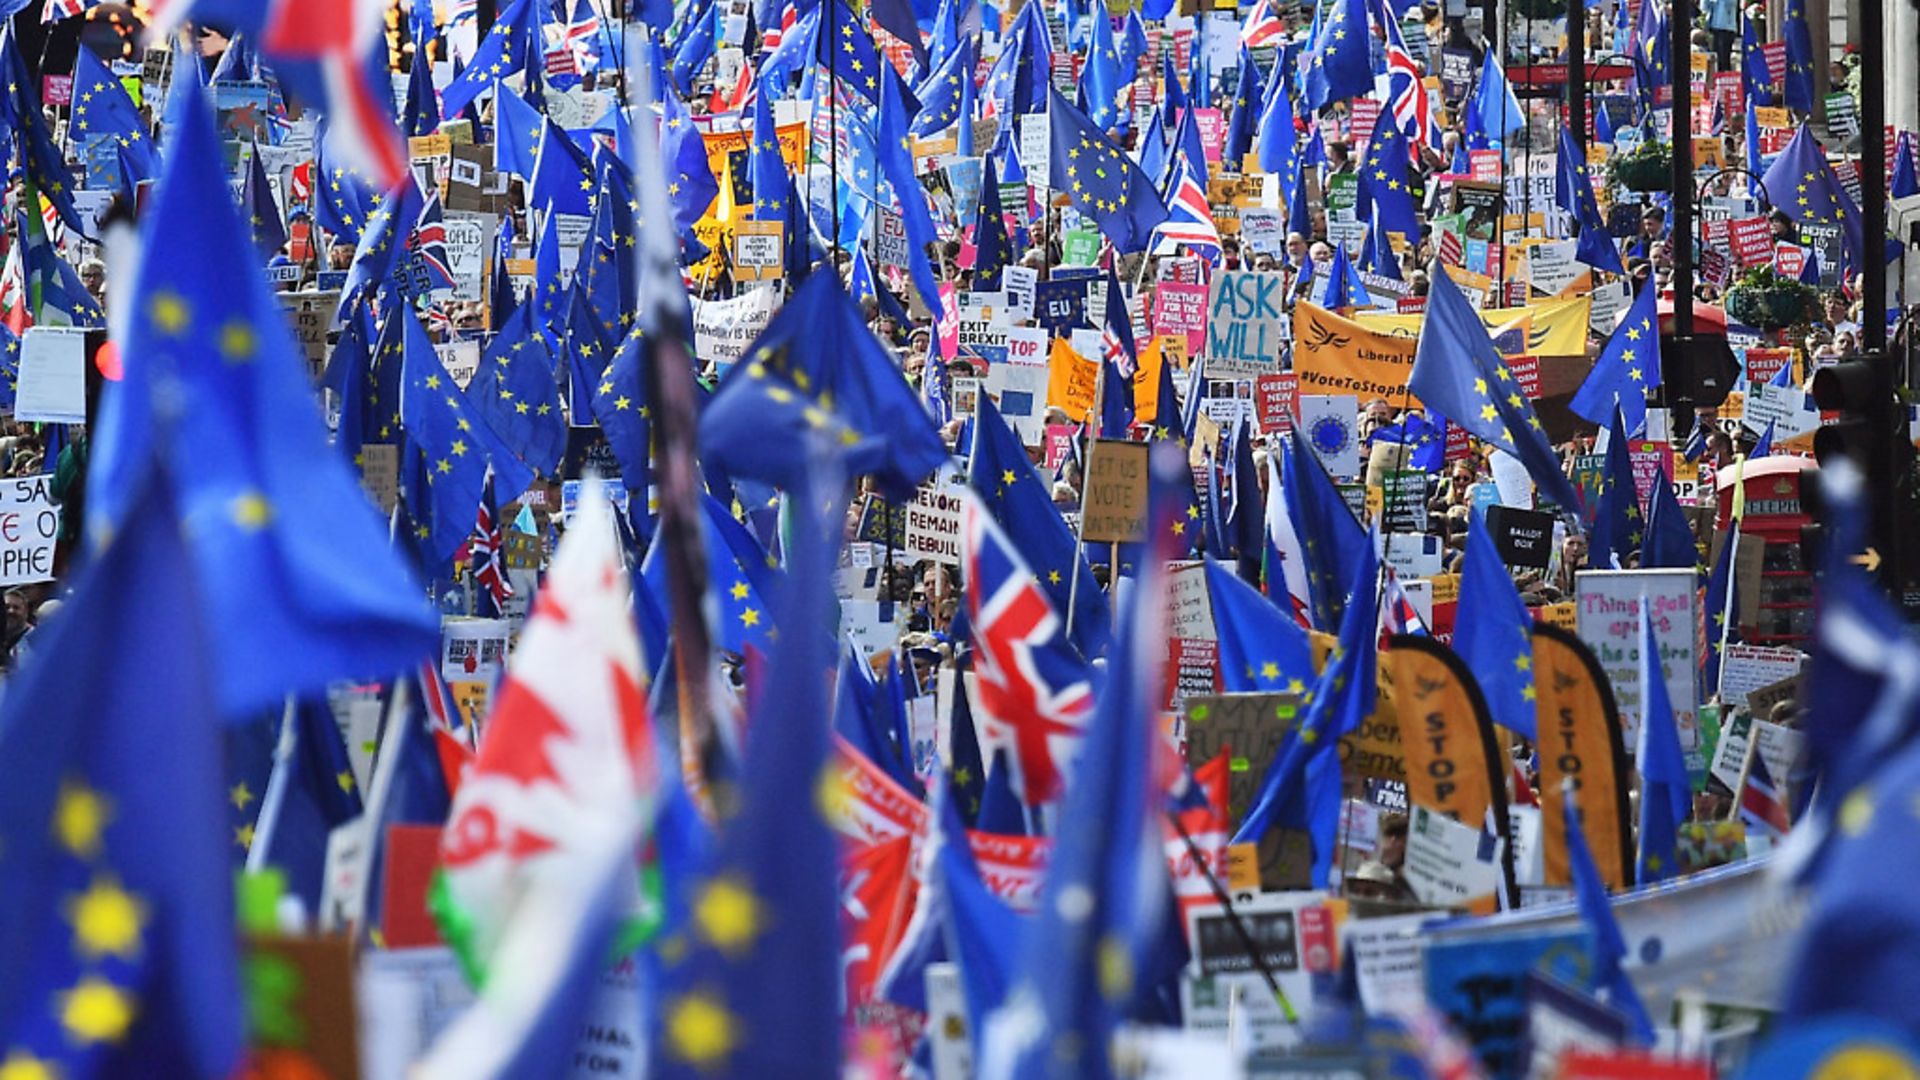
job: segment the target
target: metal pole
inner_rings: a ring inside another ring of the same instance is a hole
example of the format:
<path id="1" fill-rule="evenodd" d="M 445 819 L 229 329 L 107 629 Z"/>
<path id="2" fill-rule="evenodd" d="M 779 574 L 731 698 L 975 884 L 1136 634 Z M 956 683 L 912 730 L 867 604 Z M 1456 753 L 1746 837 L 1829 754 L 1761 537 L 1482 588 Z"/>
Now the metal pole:
<path id="1" fill-rule="evenodd" d="M 1567 48 L 1568 62 L 1566 86 L 1568 125 L 1578 146 L 1584 155 L 1588 145 L 1587 108 L 1587 93 L 1588 83 L 1586 74 L 1585 7 L 1581 0 L 1567 0 Z"/>
<path id="2" fill-rule="evenodd" d="M 1863 86 L 1861 106 L 1862 136 L 1861 155 L 1864 279 L 1862 351 L 1872 354 L 1884 353 L 1886 345 L 1886 263 L 1883 240 L 1886 228 L 1887 180 L 1884 132 L 1885 116 L 1885 88 L 1876 77 L 1885 70 L 1885 8 L 1876 0 L 1868 0 L 1860 5 Z"/>
<path id="3" fill-rule="evenodd" d="M 1672 163 L 1671 168 L 1672 217 L 1669 241 L 1673 259 L 1674 330 L 1683 354 L 1689 349 L 1693 328 L 1693 296 L 1694 278 L 1692 229 L 1693 173 L 1691 138 L 1691 29 L 1693 10 L 1691 0 L 1672 0 L 1669 16 L 1672 99 L 1671 122 Z M 1691 397 L 1690 389 L 1682 387 L 1682 396 Z M 1692 370 L 1689 361 L 1682 370 Z"/>

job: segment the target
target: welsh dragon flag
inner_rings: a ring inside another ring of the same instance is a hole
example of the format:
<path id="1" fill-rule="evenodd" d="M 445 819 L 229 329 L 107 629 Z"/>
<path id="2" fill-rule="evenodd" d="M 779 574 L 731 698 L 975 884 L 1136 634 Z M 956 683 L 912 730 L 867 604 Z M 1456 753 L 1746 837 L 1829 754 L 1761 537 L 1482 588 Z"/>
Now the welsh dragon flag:
<path id="1" fill-rule="evenodd" d="M 460 785 L 441 842 L 442 865 L 433 887 L 433 912 L 479 993 L 479 1000 L 447 1030 L 428 1057 L 428 1075 L 520 1075 L 529 1048 L 556 1030 L 570 1040 L 580 1013 L 557 1021 L 553 1014 L 590 993 L 607 961 L 630 950 L 658 921 L 658 908 L 642 885 L 635 855 L 654 820 L 660 779 L 641 675 L 641 660 L 613 519 L 595 483 L 559 549 L 510 664 L 472 767 Z"/>

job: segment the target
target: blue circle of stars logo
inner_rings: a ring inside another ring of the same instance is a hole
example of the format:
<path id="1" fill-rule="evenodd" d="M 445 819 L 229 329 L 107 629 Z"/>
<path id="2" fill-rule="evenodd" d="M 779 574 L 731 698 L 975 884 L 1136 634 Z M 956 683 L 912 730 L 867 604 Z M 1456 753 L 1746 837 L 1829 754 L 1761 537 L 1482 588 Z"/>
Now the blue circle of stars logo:
<path id="1" fill-rule="evenodd" d="M 1323 456 L 1340 452 L 1351 440 L 1351 425 L 1337 416 L 1323 416 L 1313 423 L 1308 433 L 1311 444 L 1316 451 Z"/>

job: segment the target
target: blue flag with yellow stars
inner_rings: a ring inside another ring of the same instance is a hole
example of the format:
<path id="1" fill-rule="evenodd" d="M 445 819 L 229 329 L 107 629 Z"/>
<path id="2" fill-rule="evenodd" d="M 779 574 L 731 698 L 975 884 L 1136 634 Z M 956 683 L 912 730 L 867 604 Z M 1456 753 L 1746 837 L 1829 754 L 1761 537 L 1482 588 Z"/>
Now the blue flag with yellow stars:
<path id="1" fill-rule="evenodd" d="M 924 189 L 915 173 L 908 127 L 910 115 L 904 110 L 900 79 L 889 65 L 883 74 L 877 117 L 876 153 L 880 174 L 891 188 L 901 210 L 908 251 L 908 269 L 922 300 L 936 322 L 942 318 L 943 308 L 937 278 L 927 255 L 927 247 L 938 239 Z"/>
<path id="2" fill-rule="evenodd" d="M 977 64 L 975 43 L 971 38 L 960 42 L 946 58 L 915 90 L 921 101 L 921 110 L 912 119 L 911 134 L 924 137 L 933 136 L 965 121 L 970 125 L 971 117 L 965 108 L 971 97 L 966 88 L 971 85 Z"/>
<path id="3" fill-rule="evenodd" d="M 993 158 L 989 155 L 984 161 L 983 176 L 975 218 L 973 240 L 975 249 L 974 280 L 976 289 L 991 291 L 1000 288 L 1002 271 L 1013 262 L 1013 247 L 1007 233 L 1002 206 L 996 167 Z"/>
<path id="4" fill-rule="evenodd" d="M 1055 90 L 1049 90 L 1051 186 L 1068 194 L 1076 210 L 1094 219 L 1119 252 L 1130 253 L 1146 248 L 1155 227 L 1168 218 L 1168 209 L 1150 178 Z"/>
<path id="5" fill-rule="evenodd" d="M 1533 621 L 1495 547 L 1483 515 L 1476 513 L 1468 529 L 1459 587 L 1458 610 L 1452 647 L 1480 683 L 1492 721 L 1532 741 L 1537 737 L 1533 653 L 1530 632 Z"/>
<path id="6" fill-rule="evenodd" d="M 282 733 L 273 779 L 257 827 L 259 841 L 264 844 L 264 864 L 279 869 L 286 877 L 288 895 L 300 896 L 308 912 L 320 912 L 328 839 L 334 828 L 358 817 L 364 808 L 341 731 L 324 696 L 306 696 L 295 705 Z"/>
<path id="7" fill-rule="evenodd" d="M 644 498 L 650 483 L 651 457 L 651 411 L 647 401 L 644 363 L 645 345 L 642 334 L 636 330 L 623 341 L 594 391 L 591 401 L 592 413 L 620 465 L 623 485 L 638 498 Z"/>
<path id="8" fill-rule="evenodd" d="M 1124 128 L 1130 120 L 1131 112 L 1129 97 L 1135 71 L 1121 67 L 1119 52 L 1110 23 L 1104 10 L 1091 20 L 1092 27 L 1091 40 L 1081 72 L 1081 87 L 1088 105 L 1088 116 L 1095 126 L 1103 131 Z"/>
<path id="9" fill-rule="evenodd" d="M 1225 693 L 1273 692 L 1301 694 L 1315 677 L 1311 647 L 1304 630 L 1257 590 L 1236 576 L 1234 570 L 1212 558 L 1205 564 L 1212 614 L 1218 638 L 1222 687 Z"/>
<path id="10" fill-rule="evenodd" d="M 1369 17 L 1365 0 L 1333 0 L 1323 21 L 1318 21 L 1308 46 L 1303 77 L 1303 102 L 1310 111 L 1319 111 L 1329 104 L 1370 93 L 1375 85 L 1371 60 Z"/>
<path id="11" fill-rule="evenodd" d="M 828 705 L 823 674 L 834 662 L 826 634 L 802 631 L 782 635 L 772 654 L 765 685 L 782 689 L 760 695 L 754 707 L 738 789 L 738 809 L 722 820 L 712 862 L 689 896 L 690 919 L 660 949 L 666 961 L 659 1001 L 658 1041 L 649 1059 L 663 1077 L 775 1075 L 826 1080 L 839 1076 L 840 1006 L 834 993 L 768 993 L 768 987 L 833 987 L 841 975 L 837 841 L 824 813 L 852 794 L 822 784 L 829 771 Z M 797 506 L 787 588 L 776 598 L 778 623 L 791 627 L 824 627 L 832 617 L 831 581 L 840 524 L 837 504 L 821 515 L 812 496 L 802 496 Z"/>
<path id="12" fill-rule="evenodd" d="M 357 171 L 333 163 L 328 148 L 327 132 L 323 124 L 316 136 L 315 182 L 312 208 L 315 225 L 347 243 L 357 245 L 372 209 L 379 205 L 380 198 Z"/>
<path id="13" fill-rule="evenodd" d="M 805 457 L 801 452 L 810 432 L 828 432 L 840 443 L 849 475 L 872 475 L 890 499 L 903 500 L 950 455 L 915 393 L 832 273 L 808 276 L 738 363 L 726 373 L 699 419 L 702 454 L 737 475 L 793 487 L 804 477 Z"/>
<path id="14" fill-rule="evenodd" d="M 1608 438 L 1589 538 L 1588 565 L 1590 569 L 1629 569 L 1632 556 L 1638 549 L 1644 533 L 1643 523 L 1621 413 L 1616 409 L 1610 422 Z"/>
<path id="15" fill-rule="evenodd" d="M 1593 423 L 1605 423 L 1612 416 L 1617 402 L 1626 432 L 1634 435 L 1645 428 L 1648 392 L 1662 384 L 1658 329 L 1657 286 L 1649 281 L 1609 337 L 1594 366 L 1568 404 L 1574 413 Z"/>
<path id="16" fill-rule="evenodd" d="M 510 88 L 501 87 L 496 94 L 496 118 L 494 159 L 496 171 L 516 175 L 524 181 L 532 181 L 545 125 L 545 117 Z"/>
<path id="17" fill-rule="evenodd" d="M 1248 51 L 1242 46 L 1237 67 L 1235 90 L 1229 104 L 1230 114 L 1223 142 L 1222 161 L 1236 165 L 1243 162 L 1246 155 L 1253 151 L 1265 102 L 1259 69 Z"/>
<path id="18" fill-rule="evenodd" d="M 1556 161 L 1555 200 L 1556 206 L 1573 216 L 1577 230 L 1576 259 L 1594 269 L 1617 274 L 1625 273 L 1619 251 L 1599 212 L 1593 188 L 1586 170 L 1585 160 L 1570 131 L 1564 125 L 1560 130 Z"/>
<path id="19" fill-rule="evenodd" d="M 1320 306 L 1331 310 L 1369 308 L 1373 306 L 1370 294 L 1348 256 L 1344 244 L 1336 244 L 1333 260 L 1326 286 L 1318 300 Z"/>
<path id="20" fill-rule="evenodd" d="M 769 655 L 775 642 L 773 614 L 769 601 L 776 595 L 781 576 L 766 565 L 766 555 L 725 508 L 711 496 L 701 495 L 705 518 L 702 524 L 707 560 L 707 578 L 714 604 L 717 646 L 740 656 L 750 648 Z M 643 565 L 643 576 L 654 595 L 666 596 L 667 560 L 655 555 L 660 545 L 654 545 Z"/>
<path id="21" fill-rule="evenodd" d="M 753 198 L 751 217 L 755 220 L 781 222 L 783 227 L 783 247 L 789 287 L 799 282 L 810 268 L 810 241 L 803 203 L 781 149 L 771 109 L 772 97 L 763 84 L 756 95 L 752 111 L 748 172 Z"/>
<path id="22" fill-rule="evenodd" d="M 718 194 L 718 182 L 713 175 L 703 140 L 685 104 L 675 94 L 666 94 L 663 100 L 660 133 L 660 154 L 667 167 L 667 192 L 678 231 L 685 237 L 690 236 L 694 224 L 703 216 Z"/>
<path id="23" fill-rule="evenodd" d="M 1701 572 L 1705 569 L 1689 522 L 1678 502 L 1672 483 L 1662 475 L 1656 474 L 1652 486 L 1646 525 L 1646 534 L 1641 549 L 1640 568 L 1691 568 Z"/>
<path id="24" fill-rule="evenodd" d="M 207 632 L 216 615 L 204 606 L 181 527 L 180 505 L 164 473 L 149 462 L 120 535 L 80 571 L 72 600 L 36 637 L 36 651 L 10 683 L 0 720 L 0 957 L 0 1060 L 11 1074 L 72 1077 L 126 1075 L 226 1076 L 241 1067 L 245 1027 L 237 952 L 218 716 L 224 711 L 213 681 L 215 665 L 242 659 L 220 651 Z"/>
<path id="25" fill-rule="evenodd" d="M 1419 229 L 1410 186 L 1407 179 L 1408 147 L 1406 137 L 1395 123 L 1376 124 L 1368 144 L 1366 155 L 1358 171 L 1356 212 L 1362 220 L 1372 219 L 1374 230 L 1400 234 L 1410 242 L 1418 241 Z"/>
<path id="26" fill-rule="evenodd" d="M 5 132 L 7 140 L 18 139 L 20 162 L 29 181 L 52 204 L 67 227 L 84 236 L 90 235 L 88 223 L 83 223 L 73 203 L 74 177 L 66 165 L 64 154 L 54 139 L 27 66 L 19 49 L 10 23 L 0 34 L 0 53 L 4 54 L 8 84 L 7 93 L 0 96 L 0 130 Z"/>
<path id="27" fill-rule="evenodd" d="M 1574 781 L 1569 777 L 1562 792 L 1566 850 L 1575 897 L 1582 919 L 1588 923 L 1593 939 L 1594 965 L 1593 985 L 1608 992 L 1607 1003 L 1626 1017 L 1636 1045 L 1653 1046 L 1655 1033 L 1645 1007 L 1623 965 L 1628 951 L 1603 880 L 1585 839 Z"/>
<path id="28" fill-rule="evenodd" d="M 1677 853 L 1677 827 L 1688 818 L 1692 800 L 1691 784 L 1668 692 L 1662 657 L 1653 624 L 1643 599 L 1640 641 L 1640 667 L 1641 709 L 1635 764 L 1641 778 L 1639 829 L 1638 883 L 1644 885 L 1662 881 L 1680 874 Z M 1683 651 L 1673 662 L 1690 664 L 1691 658 Z"/>
<path id="29" fill-rule="evenodd" d="M 1468 433 L 1518 458 L 1544 496 L 1566 510 L 1574 510 L 1581 505 L 1538 419 L 1488 335 L 1484 323 L 1447 274 L 1435 275 L 1408 388 L 1429 408 L 1464 428 Z"/>
<path id="30" fill-rule="evenodd" d="M 480 414 L 443 366 L 412 309 L 398 309 L 392 317 L 402 322 L 401 422 L 407 438 L 402 453 L 401 482 L 415 526 L 417 546 L 437 563 L 446 561 L 472 530 L 491 464 L 499 489 L 517 493 L 526 489 L 533 473 L 482 419 Z"/>
<path id="31" fill-rule="evenodd" d="M 432 84 L 431 63 L 420 59 L 423 54 L 416 53 L 414 62 L 410 63 L 402 130 L 411 137 L 432 135 L 439 127 L 442 119 L 437 94 Z"/>
<path id="32" fill-rule="evenodd" d="M 1275 825 L 1308 831 L 1312 839 L 1314 888 L 1326 887 L 1337 835 L 1342 786 L 1338 739 L 1356 729 L 1374 707 L 1376 691 L 1378 588 L 1377 533 L 1363 540 L 1349 588 L 1337 641 L 1319 676 L 1303 696 L 1304 714 L 1297 734 L 1288 740 L 1263 775 L 1254 801 L 1232 839 L 1233 843 L 1256 842 Z"/>
<path id="33" fill-rule="evenodd" d="M 305 367 L 231 198 L 210 112 L 196 89 L 159 191 L 148 209 L 147 254 L 124 342 L 127 355 L 141 358 L 104 394 L 89 467 L 88 532 L 97 544 L 125 529 L 153 458 L 164 460 L 177 478 L 181 514 L 193 527 L 192 556 L 222 662 L 217 673 L 222 704 L 230 715 L 272 706 L 291 693 L 320 689 L 333 680 L 401 670 L 437 648 L 438 627 L 347 464 L 331 449 Z"/>
<path id="34" fill-rule="evenodd" d="M 458 115 L 499 80 L 523 70 L 536 77 L 538 68 L 544 64 L 543 24 L 546 5 L 545 0 L 513 0 L 499 13 L 493 26 L 481 40 L 465 70 L 447 86 L 441 97 L 441 108 L 444 116 Z"/>
<path id="35" fill-rule="evenodd" d="M 142 179 L 153 175 L 155 162 L 146 123 L 121 83 L 90 49 L 78 49 L 73 78 L 72 115 L 69 126 L 70 138 L 83 145 L 110 138 L 124 153 Z"/>
<path id="36" fill-rule="evenodd" d="M 288 238 L 282 215 L 274 196 L 257 143 L 250 152 L 247 172 L 244 180 L 241 204 L 244 212 L 249 216 L 249 222 L 256 245 L 264 256 L 271 257 L 279 253 L 287 243 Z"/>
<path id="37" fill-rule="evenodd" d="M 532 306 L 523 304 L 515 310 L 488 344 L 480 363 L 465 392 L 484 422 L 534 470 L 543 475 L 554 475 L 565 448 L 567 432 L 549 351 L 534 326 L 535 316 Z"/>
<path id="38" fill-rule="evenodd" d="M 361 241 L 355 247 L 346 282 L 342 290 L 339 311 L 344 312 L 359 300 L 377 295 L 390 282 L 404 283 L 409 239 L 423 209 L 423 197 L 410 171 L 366 221 Z M 412 285 L 407 283 L 401 287 L 403 292 Z"/>
<path id="39" fill-rule="evenodd" d="M 1351 579 L 1366 534 L 1318 460 L 1297 430 L 1280 445 L 1285 507 L 1303 549 L 1313 626 L 1324 630 L 1341 626 L 1347 584 Z"/>
<path id="40" fill-rule="evenodd" d="M 527 195 L 529 205 L 546 211 L 583 216 L 591 214 L 595 184 L 590 160 L 572 141 L 570 137 L 549 117 L 543 129 L 532 180 Z"/>
<path id="41" fill-rule="evenodd" d="M 872 39 L 865 29 L 864 19 L 851 11 L 843 0 L 823 0 L 821 31 L 816 37 L 815 61 L 828 71 L 834 82 L 845 86 L 871 103 L 878 103 L 881 88 L 882 62 Z"/>
<path id="42" fill-rule="evenodd" d="M 1787 0 L 1784 12 L 1782 35 L 1785 44 L 1786 66 L 1784 85 L 1784 102 L 1787 107 L 1802 116 L 1810 116 L 1815 108 L 1814 73 L 1815 52 L 1812 42 L 1805 0 Z M 1782 205 L 1776 199 L 1775 206 Z"/>
<path id="43" fill-rule="evenodd" d="M 1164 690 L 1167 579 L 1164 562 L 1157 552 L 1145 560 L 1138 584 L 1125 599 L 1109 675 L 1090 719 L 1060 815 L 1062 823 L 1098 823 L 1097 827 L 1067 827 L 1058 832 L 1038 909 L 1021 934 L 1018 963 L 1004 1004 L 986 1020 L 979 1075 L 1000 1077 L 1107 1076 L 1108 1043 L 1119 1023 L 1137 1014 L 1175 967 L 1185 963 L 1184 947 L 1176 963 L 1164 941 L 1175 909 L 1162 838 L 1167 793 L 1157 778 L 1156 749 L 1161 738 L 1154 712 Z M 1155 453 L 1147 503 L 1149 522 L 1174 510 L 1163 482 L 1187 463 L 1173 448 L 1163 446 Z"/>
<path id="44" fill-rule="evenodd" d="M 1849 266 L 1860 267 L 1865 249 L 1862 214 L 1839 180 L 1809 125 L 1804 122 L 1764 175 L 1762 182 L 1770 203 L 1798 224 L 1841 226 L 1844 255 Z"/>
<path id="45" fill-rule="evenodd" d="M 1003 118 L 1003 130 L 1011 130 L 1014 117 L 1043 111 L 1048 108 L 1049 83 L 1052 48 L 1044 5 L 1028 5 L 1022 7 L 1005 37 L 1001 53 L 987 79 L 986 89 L 997 115 Z"/>
<path id="46" fill-rule="evenodd" d="M 1070 599 L 1078 600 L 1071 617 L 1069 639 L 1084 657 L 1090 659 L 1103 654 L 1111 637 L 1109 606 L 1079 549 L 1075 537 L 1053 505 L 1050 484 L 1034 468 L 1021 443 L 991 401 L 982 401 L 972 426 L 974 435 L 969 463 L 969 484 L 1038 579 L 1057 612 L 1068 612 Z M 1080 574 L 1077 596 L 1071 575 Z"/>

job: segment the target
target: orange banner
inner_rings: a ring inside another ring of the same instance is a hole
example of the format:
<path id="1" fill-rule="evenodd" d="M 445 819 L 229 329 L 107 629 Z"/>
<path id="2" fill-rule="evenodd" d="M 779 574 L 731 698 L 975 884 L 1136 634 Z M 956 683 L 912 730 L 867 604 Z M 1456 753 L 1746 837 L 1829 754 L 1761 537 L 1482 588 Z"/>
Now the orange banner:
<path id="1" fill-rule="evenodd" d="M 1619 717 L 1609 682 L 1590 651 L 1573 632 L 1553 625 L 1536 625 L 1532 632 L 1536 686 L 1537 731 L 1545 880 L 1548 885 L 1568 885 L 1571 881 L 1564 819 L 1563 782 L 1572 779 L 1586 839 L 1603 880 L 1614 889 L 1630 885 L 1632 860 L 1628 814 L 1627 761 Z"/>
<path id="2" fill-rule="evenodd" d="M 1468 669 L 1449 648 L 1432 638 L 1396 634 L 1378 660 L 1392 677 L 1405 757 L 1409 801 L 1477 828 L 1484 827 L 1489 808 L 1502 835 L 1507 831 L 1506 762 L 1495 739 L 1482 694 Z"/>

